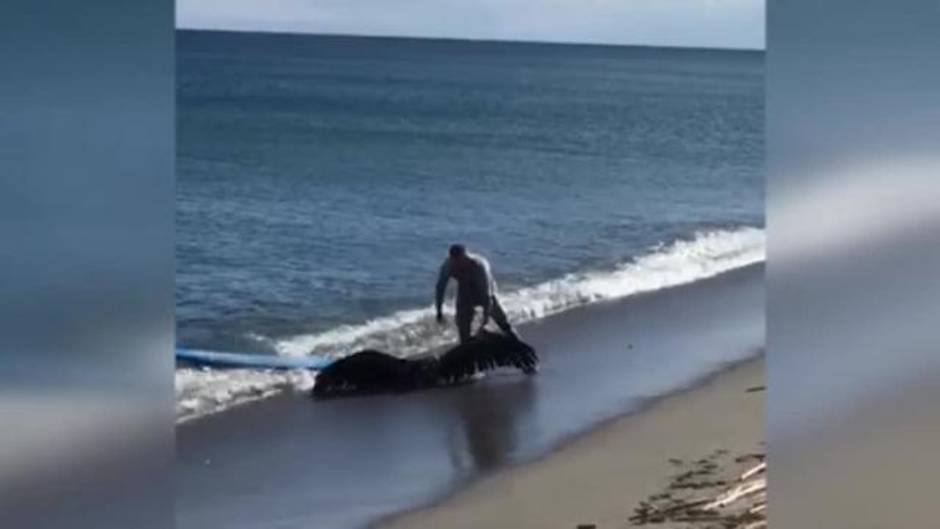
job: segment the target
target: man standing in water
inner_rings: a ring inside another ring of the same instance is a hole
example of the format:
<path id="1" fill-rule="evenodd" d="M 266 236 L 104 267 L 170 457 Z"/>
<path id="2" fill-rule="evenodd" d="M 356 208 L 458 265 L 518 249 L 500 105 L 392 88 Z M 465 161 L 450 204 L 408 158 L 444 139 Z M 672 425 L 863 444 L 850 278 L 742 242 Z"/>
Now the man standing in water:
<path id="1" fill-rule="evenodd" d="M 487 324 L 491 315 L 499 328 L 506 334 L 518 339 L 518 337 L 508 321 L 505 313 L 496 296 L 496 284 L 492 277 L 488 261 L 481 256 L 469 253 L 462 244 L 453 244 L 449 250 L 449 256 L 442 265 L 436 287 L 435 303 L 438 323 L 443 323 L 442 305 L 447 284 L 450 278 L 456 279 L 458 286 L 456 302 L 456 323 L 461 343 L 467 341 L 471 334 L 471 326 L 477 306 L 483 307 L 483 318 L 480 329 Z"/>

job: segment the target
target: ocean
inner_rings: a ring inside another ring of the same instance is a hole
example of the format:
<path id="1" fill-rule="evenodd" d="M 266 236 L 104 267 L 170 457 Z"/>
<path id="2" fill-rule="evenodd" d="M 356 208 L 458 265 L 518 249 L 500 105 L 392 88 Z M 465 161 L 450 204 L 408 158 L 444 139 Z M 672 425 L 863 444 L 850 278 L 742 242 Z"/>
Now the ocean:
<path id="1" fill-rule="evenodd" d="M 184 31 L 177 32 L 177 345 L 219 351 L 338 356 L 369 346 L 408 356 L 454 341 L 453 326 L 441 328 L 433 321 L 432 298 L 437 271 L 450 243 L 461 242 L 489 259 L 511 321 L 530 321 L 575 307 L 699 280 L 764 259 L 764 53 L 751 51 Z M 176 377 L 178 415 L 184 420 L 287 389 L 307 389 L 313 381 L 312 374 L 208 370 L 179 366 Z"/>

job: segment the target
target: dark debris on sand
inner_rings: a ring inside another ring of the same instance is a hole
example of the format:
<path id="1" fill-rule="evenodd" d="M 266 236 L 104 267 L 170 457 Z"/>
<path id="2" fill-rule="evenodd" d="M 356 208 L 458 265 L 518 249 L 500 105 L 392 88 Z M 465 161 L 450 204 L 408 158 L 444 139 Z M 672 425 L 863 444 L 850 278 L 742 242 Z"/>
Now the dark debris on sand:
<path id="1" fill-rule="evenodd" d="M 747 454 L 734 458 L 725 450 L 717 450 L 704 458 L 689 462 L 670 458 L 669 463 L 682 471 L 673 475 L 665 491 L 652 495 L 637 506 L 630 521 L 634 526 L 669 524 L 668 526 L 692 529 L 766 529 L 766 464 L 764 454 Z M 742 465 L 748 465 L 746 471 L 740 472 Z"/>

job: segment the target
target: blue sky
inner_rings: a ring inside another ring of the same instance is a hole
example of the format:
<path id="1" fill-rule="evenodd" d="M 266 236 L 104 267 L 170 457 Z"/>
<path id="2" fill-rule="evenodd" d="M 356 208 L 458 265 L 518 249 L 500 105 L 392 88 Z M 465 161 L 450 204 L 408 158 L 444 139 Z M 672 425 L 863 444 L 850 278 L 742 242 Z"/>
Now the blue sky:
<path id="1" fill-rule="evenodd" d="M 600 43 L 743 48 L 764 48 L 765 36 L 764 22 L 765 0 L 177 0 L 177 27 L 192 28 L 344 34 Z"/>

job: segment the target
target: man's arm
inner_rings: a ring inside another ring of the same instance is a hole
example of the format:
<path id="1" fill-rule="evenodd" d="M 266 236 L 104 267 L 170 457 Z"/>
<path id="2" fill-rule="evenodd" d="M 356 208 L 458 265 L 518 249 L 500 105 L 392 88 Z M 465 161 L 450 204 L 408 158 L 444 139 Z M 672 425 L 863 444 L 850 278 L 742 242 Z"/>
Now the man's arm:
<path id="1" fill-rule="evenodd" d="M 442 306 L 446 287 L 450 277 L 450 259 L 446 259 L 440 268 L 439 275 L 436 285 L 435 292 L 435 306 L 438 319 L 440 319 L 442 315 Z"/>

